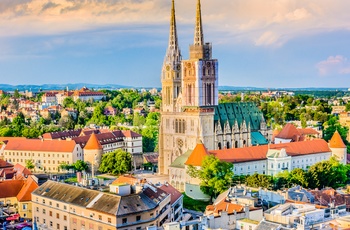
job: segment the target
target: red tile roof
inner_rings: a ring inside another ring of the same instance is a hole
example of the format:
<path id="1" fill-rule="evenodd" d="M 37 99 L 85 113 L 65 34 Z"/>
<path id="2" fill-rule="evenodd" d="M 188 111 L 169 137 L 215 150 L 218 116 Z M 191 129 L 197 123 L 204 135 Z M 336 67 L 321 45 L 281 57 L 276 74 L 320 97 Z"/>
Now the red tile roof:
<path id="1" fill-rule="evenodd" d="M 97 138 L 95 133 L 92 133 L 92 134 L 89 139 L 85 147 L 83 148 L 86 150 L 102 150 L 103 148 L 98 139 Z"/>
<path id="2" fill-rule="evenodd" d="M 209 154 L 208 150 L 206 148 L 203 143 L 198 143 L 195 148 L 192 152 L 189 157 L 185 163 L 185 165 L 200 166 L 202 165 L 202 162 L 206 156 L 210 155 Z"/>
<path id="3" fill-rule="evenodd" d="M 140 184 L 146 183 L 146 179 L 141 179 L 141 180 L 137 178 L 130 175 L 121 175 L 123 176 L 119 176 L 116 180 L 111 183 L 114 184 L 123 184 L 136 185 L 138 183 L 142 183 Z"/>
<path id="4" fill-rule="evenodd" d="M 271 149 L 275 149 L 280 150 L 284 148 L 286 151 L 287 155 L 291 156 L 295 156 L 313 154 L 331 152 L 331 151 L 326 141 L 321 139 L 313 140 L 308 141 L 285 143 L 268 145 L 256 146 L 241 148 L 230 149 L 216 150 L 210 150 L 209 153 L 214 155 L 221 160 L 228 162 L 234 163 L 239 162 L 246 162 L 266 159 L 266 155 L 269 147 Z"/>
<path id="5" fill-rule="evenodd" d="M 329 142 L 330 149 L 331 148 L 346 148 L 346 146 L 343 141 L 338 131 L 336 130 L 331 139 Z"/>
<path id="6" fill-rule="evenodd" d="M 16 171 L 17 177 L 17 179 L 19 175 L 20 176 L 28 177 L 28 175 L 32 175 L 31 171 L 22 165 L 18 163 L 14 166 L 14 170 Z"/>
<path id="7" fill-rule="evenodd" d="M 299 141 L 301 136 L 301 135 L 297 129 L 293 124 L 289 123 L 287 123 L 281 131 L 275 138 L 286 139 L 292 139 L 294 141 Z"/>
<path id="8" fill-rule="evenodd" d="M 39 186 L 35 180 L 30 176 L 25 180 L 25 181 L 23 186 L 17 196 L 17 200 L 20 202 L 27 201 L 31 201 L 31 194 L 34 190 L 38 188 Z"/>
<path id="9" fill-rule="evenodd" d="M 302 129 L 298 129 L 299 133 L 303 135 L 315 135 L 319 134 L 317 131 L 311 128 L 306 128 Z"/>
<path id="10" fill-rule="evenodd" d="M 8 162 L 1 159 L 0 160 L 0 169 L 3 168 L 11 168 L 14 166 L 12 164 Z"/>
<path id="11" fill-rule="evenodd" d="M 224 199 L 215 205 L 208 205 L 206 208 L 206 214 L 213 214 L 214 216 L 218 216 L 223 211 L 227 212 L 228 215 L 232 214 L 236 211 L 237 213 L 242 212 L 244 211 L 244 207 L 241 205 L 231 203 L 231 201 L 226 201 L 226 199 Z"/>
<path id="12" fill-rule="evenodd" d="M 27 151 L 56 152 L 73 152 L 76 145 L 76 141 L 58 140 L 50 140 L 28 139 L 20 139 L 18 140 L 12 140 L 8 141 L 7 146 L 6 144 L 5 150 L 23 151 Z"/>
<path id="13" fill-rule="evenodd" d="M 260 160 L 265 160 L 268 149 L 268 145 L 263 145 L 259 146 L 255 146 L 242 148 L 226 149 L 218 150 L 214 150 L 208 151 L 212 154 L 213 154 L 219 159 L 223 161 L 234 163 L 243 162 L 255 161 Z"/>
<path id="14" fill-rule="evenodd" d="M 129 138 L 132 137 L 141 137 L 143 136 L 139 134 L 130 130 L 123 130 L 122 132 L 124 136 Z"/>
<path id="15" fill-rule="evenodd" d="M 167 193 L 171 195 L 171 204 L 173 204 L 182 196 L 184 196 L 181 193 L 172 186 L 169 184 L 165 184 L 167 185 L 163 185 L 159 188 L 161 189 Z"/>
<path id="16" fill-rule="evenodd" d="M 24 180 L 6 180 L 4 181 L 0 181 L 0 198 L 16 197 L 22 188 L 24 183 Z"/>

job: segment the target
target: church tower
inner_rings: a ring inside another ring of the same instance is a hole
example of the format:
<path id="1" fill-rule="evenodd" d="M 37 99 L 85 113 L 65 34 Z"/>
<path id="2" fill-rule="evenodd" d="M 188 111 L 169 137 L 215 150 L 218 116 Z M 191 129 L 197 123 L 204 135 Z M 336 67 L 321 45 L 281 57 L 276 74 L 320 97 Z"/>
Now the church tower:
<path id="1" fill-rule="evenodd" d="M 212 58 L 212 47 L 210 43 L 205 43 L 202 24 L 201 5 L 200 0 L 197 1 L 196 20 L 194 38 L 194 43 L 190 46 L 189 59 L 182 62 L 177 37 L 174 0 L 172 0 L 172 5 L 170 27 L 169 44 L 162 70 L 162 100 L 161 119 L 159 135 L 159 172 L 162 174 L 169 174 L 168 166 L 172 164 L 174 160 L 188 151 L 194 149 L 199 140 L 209 149 L 214 149 L 214 120 L 215 108 L 218 104 L 218 61 Z"/>
<path id="2" fill-rule="evenodd" d="M 182 58 L 178 42 L 175 13 L 175 5 L 174 0 L 172 0 L 172 5 L 170 25 L 169 43 L 163 65 L 161 81 L 162 81 L 162 111 L 169 112 L 174 112 L 175 110 L 176 101 L 181 91 L 181 62 Z"/>

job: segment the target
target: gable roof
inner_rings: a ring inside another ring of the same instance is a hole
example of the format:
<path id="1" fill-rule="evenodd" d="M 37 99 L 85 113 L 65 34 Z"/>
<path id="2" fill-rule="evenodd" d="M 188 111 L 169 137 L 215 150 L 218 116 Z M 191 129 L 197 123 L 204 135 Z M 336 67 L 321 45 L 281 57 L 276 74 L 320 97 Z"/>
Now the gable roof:
<path id="1" fill-rule="evenodd" d="M 200 166 L 202 165 L 202 162 L 206 156 L 210 155 L 209 154 L 208 150 L 206 148 L 203 143 L 198 143 L 195 148 L 190 155 L 185 163 L 185 165 Z"/>
<path id="2" fill-rule="evenodd" d="M 97 138 L 95 133 L 92 133 L 85 147 L 83 148 L 86 150 L 102 150 L 103 148 L 98 139 Z"/>
<path id="3" fill-rule="evenodd" d="M 24 180 L 6 180 L 4 181 L 0 181 L 0 198 L 3 198 L 16 197 L 22 188 L 23 184 L 24 184 Z"/>
<path id="4" fill-rule="evenodd" d="M 208 205 L 206 208 L 206 214 L 212 214 L 215 216 L 219 216 L 222 211 L 227 212 L 228 215 L 232 214 L 236 211 L 237 213 L 242 212 L 244 211 L 244 207 L 241 205 L 232 203 L 231 201 L 227 201 L 226 199 L 223 199 L 217 203 L 212 205 Z"/>
<path id="5" fill-rule="evenodd" d="M 327 152 L 331 152 L 331 151 L 326 141 L 322 139 L 317 139 L 315 140 L 286 143 L 266 145 L 241 148 L 228 149 L 216 150 L 210 150 L 209 153 L 214 155 L 221 160 L 228 162 L 234 163 L 254 161 L 260 160 L 264 160 L 267 158 L 266 155 L 269 149 L 272 150 L 274 149 L 277 150 L 285 149 L 288 156 L 298 156 L 303 155 L 323 153 Z"/>
<path id="6" fill-rule="evenodd" d="M 17 200 L 20 202 L 27 201 L 31 201 L 31 194 L 34 190 L 38 188 L 39 186 L 36 181 L 31 177 L 33 176 L 29 176 L 25 181 L 23 186 L 19 193 L 17 195 Z"/>
<path id="7" fill-rule="evenodd" d="M 219 159 L 223 161 L 234 163 L 245 162 L 261 160 L 265 160 L 268 147 L 267 145 L 263 145 L 259 146 L 256 146 L 240 148 L 229 149 L 215 150 L 211 150 L 210 153 L 213 154 Z"/>
<path id="8" fill-rule="evenodd" d="M 1 159 L 0 160 L 0 169 L 5 168 L 11 168 L 14 166 L 12 164 L 8 162 Z"/>
<path id="9" fill-rule="evenodd" d="M 183 196 L 180 192 L 171 185 L 169 184 L 164 184 L 159 188 L 161 189 L 167 193 L 171 195 L 171 204 L 174 204 L 179 198 Z"/>
<path id="10" fill-rule="evenodd" d="M 275 138 L 286 139 L 292 139 L 292 141 L 299 141 L 301 136 L 301 135 L 297 129 L 293 124 L 289 123 L 287 123 L 283 128 L 281 131 Z"/>
<path id="11" fill-rule="evenodd" d="M 331 139 L 329 142 L 330 149 L 331 148 L 346 148 L 346 146 L 343 141 L 338 131 L 336 130 Z"/>
<path id="12" fill-rule="evenodd" d="M 5 145 L 5 150 L 26 151 L 31 151 L 52 152 L 73 152 L 76 145 L 75 141 L 67 140 L 62 141 L 60 140 L 50 140 L 28 139 L 20 139 L 16 140 L 9 140 L 6 146 Z"/>

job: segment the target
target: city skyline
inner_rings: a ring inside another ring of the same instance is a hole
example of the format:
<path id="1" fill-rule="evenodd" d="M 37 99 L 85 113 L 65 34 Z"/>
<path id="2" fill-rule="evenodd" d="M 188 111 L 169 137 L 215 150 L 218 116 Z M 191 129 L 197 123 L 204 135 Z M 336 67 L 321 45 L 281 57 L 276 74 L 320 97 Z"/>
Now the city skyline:
<path id="1" fill-rule="evenodd" d="M 29 0 L 3 0 L 0 4 L 0 57 L 1 83 L 6 84 L 86 83 L 111 84 L 152 87 L 160 87 L 160 75 L 168 40 L 171 1 L 157 0 L 141 1 L 137 0 L 117 1 L 110 0 L 96 1 L 85 1 L 53 0 L 49 1 Z M 225 0 L 216 1 L 202 0 L 202 7 L 205 41 L 213 44 L 213 57 L 219 59 L 219 85 L 262 87 L 348 87 L 350 82 L 350 49 L 347 42 L 350 34 L 350 17 L 347 13 L 350 3 L 344 0 L 335 2 L 329 0 L 313 1 L 291 1 Z M 192 43 L 195 18 L 195 1 L 175 0 L 180 47 L 184 59 L 188 58 L 188 45 Z"/>

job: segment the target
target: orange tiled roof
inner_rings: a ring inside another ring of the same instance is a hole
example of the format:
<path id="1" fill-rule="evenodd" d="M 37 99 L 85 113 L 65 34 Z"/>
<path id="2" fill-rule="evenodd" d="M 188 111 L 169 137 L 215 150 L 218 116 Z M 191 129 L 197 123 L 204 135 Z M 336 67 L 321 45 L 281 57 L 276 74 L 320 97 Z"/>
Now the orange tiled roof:
<path id="1" fill-rule="evenodd" d="M 266 159 L 266 155 L 269 147 L 268 145 L 263 145 L 261 146 L 254 146 L 250 147 L 229 149 L 217 150 L 210 150 L 209 153 L 213 154 L 219 159 L 224 161 L 233 163 L 242 162 L 246 162 Z M 306 141 L 297 142 L 274 144 L 270 145 L 270 149 L 275 149 L 280 150 L 284 148 L 286 151 L 287 155 L 291 156 L 295 156 L 313 154 L 328 152 L 332 152 L 331 151 L 326 141 L 321 139 Z"/>
<path id="2" fill-rule="evenodd" d="M 24 166 L 18 163 L 14 166 L 14 168 L 16 172 L 17 176 L 23 176 L 27 177 L 27 176 L 32 174 L 31 171 Z"/>
<path id="3" fill-rule="evenodd" d="M 116 180 L 111 183 L 114 184 L 121 184 L 126 183 L 124 184 L 134 185 L 140 181 L 135 177 L 131 176 L 127 176 L 121 175 L 123 176 L 119 176 Z"/>
<path id="4" fill-rule="evenodd" d="M 206 148 L 203 143 L 198 143 L 185 163 L 185 165 L 200 166 L 202 165 L 202 162 L 206 156 L 210 155 L 209 154 L 208 150 Z"/>
<path id="5" fill-rule="evenodd" d="M 96 136 L 97 135 L 93 132 L 88 141 L 85 147 L 83 148 L 86 150 L 99 150 L 103 149 L 103 148 Z"/>
<path id="6" fill-rule="evenodd" d="M 276 134 L 276 138 L 287 139 L 292 139 L 294 141 L 299 141 L 299 138 L 301 135 L 297 129 L 293 124 L 289 123 L 288 122 L 277 136 Z"/>
<path id="7" fill-rule="evenodd" d="M 346 146 L 343 141 L 338 131 L 336 130 L 331 139 L 329 142 L 330 149 L 331 148 L 346 148 Z"/>
<path id="8" fill-rule="evenodd" d="M 206 208 L 206 214 L 213 214 L 214 216 L 218 216 L 223 211 L 227 212 L 228 215 L 233 214 L 236 210 L 237 214 L 239 212 L 243 212 L 244 208 L 242 205 L 234 204 L 230 202 L 232 201 L 227 201 L 224 199 L 215 205 L 208 205 Z"/>
<path id="9" fill-rule="evenodd" d="M 38 188 L 39 186 L 35 180 L 30 176 L 24 181 L 24 185 L 23 186 L 17 195 L 17 200 L 20 202 L 27 201 L 31 201 L 31 194 L 34 190 Z"/>
<path id="10" fill-rule="evenodd" d="M 16 197 L 17 195 L 20 191 L 21 190 L 24 183 L 24 181 L 22 180 L 8 180 L 4 181 L 0 181 L 0 198 Z"/>
<path id="11" fill-rule="evenodd" d="M 29 151 L 56 152 L 73 152 L 76 145 L 76 141 L 70 141 L 64 140 L 66 141 L 56 140 L 50 140 L 30 139 L 16 139 L 12 140 L 13 139 L 9 140 L 5 148 L 5 150 Z"/>
<path id="12" fill-rule="evenodd" d="M 315 135 L 319 134 L 317 131 L 311 128 L 306 128 L 302 129 L 298 129 L 299 133 L 303 135 Z"/>
<path id="13" fill-rule="evenodd" d="M 141 137 L 143 136 L 139 134 L 130 130 L 123 130 L 122 133 L 123 133 L 125 137 Z"/>
<path id="14" fill-rule="evenodd" d="M 215 150 L 208 151 L 213 154 L 219 159 L 223 161 L 234 163 L 239 162 L 245 162 L 261 160 L 265 160 L 268 149 L 268 145 L 263 145 L 259 146 L 256 146 L 240 148 L 229 149 Z"/>

